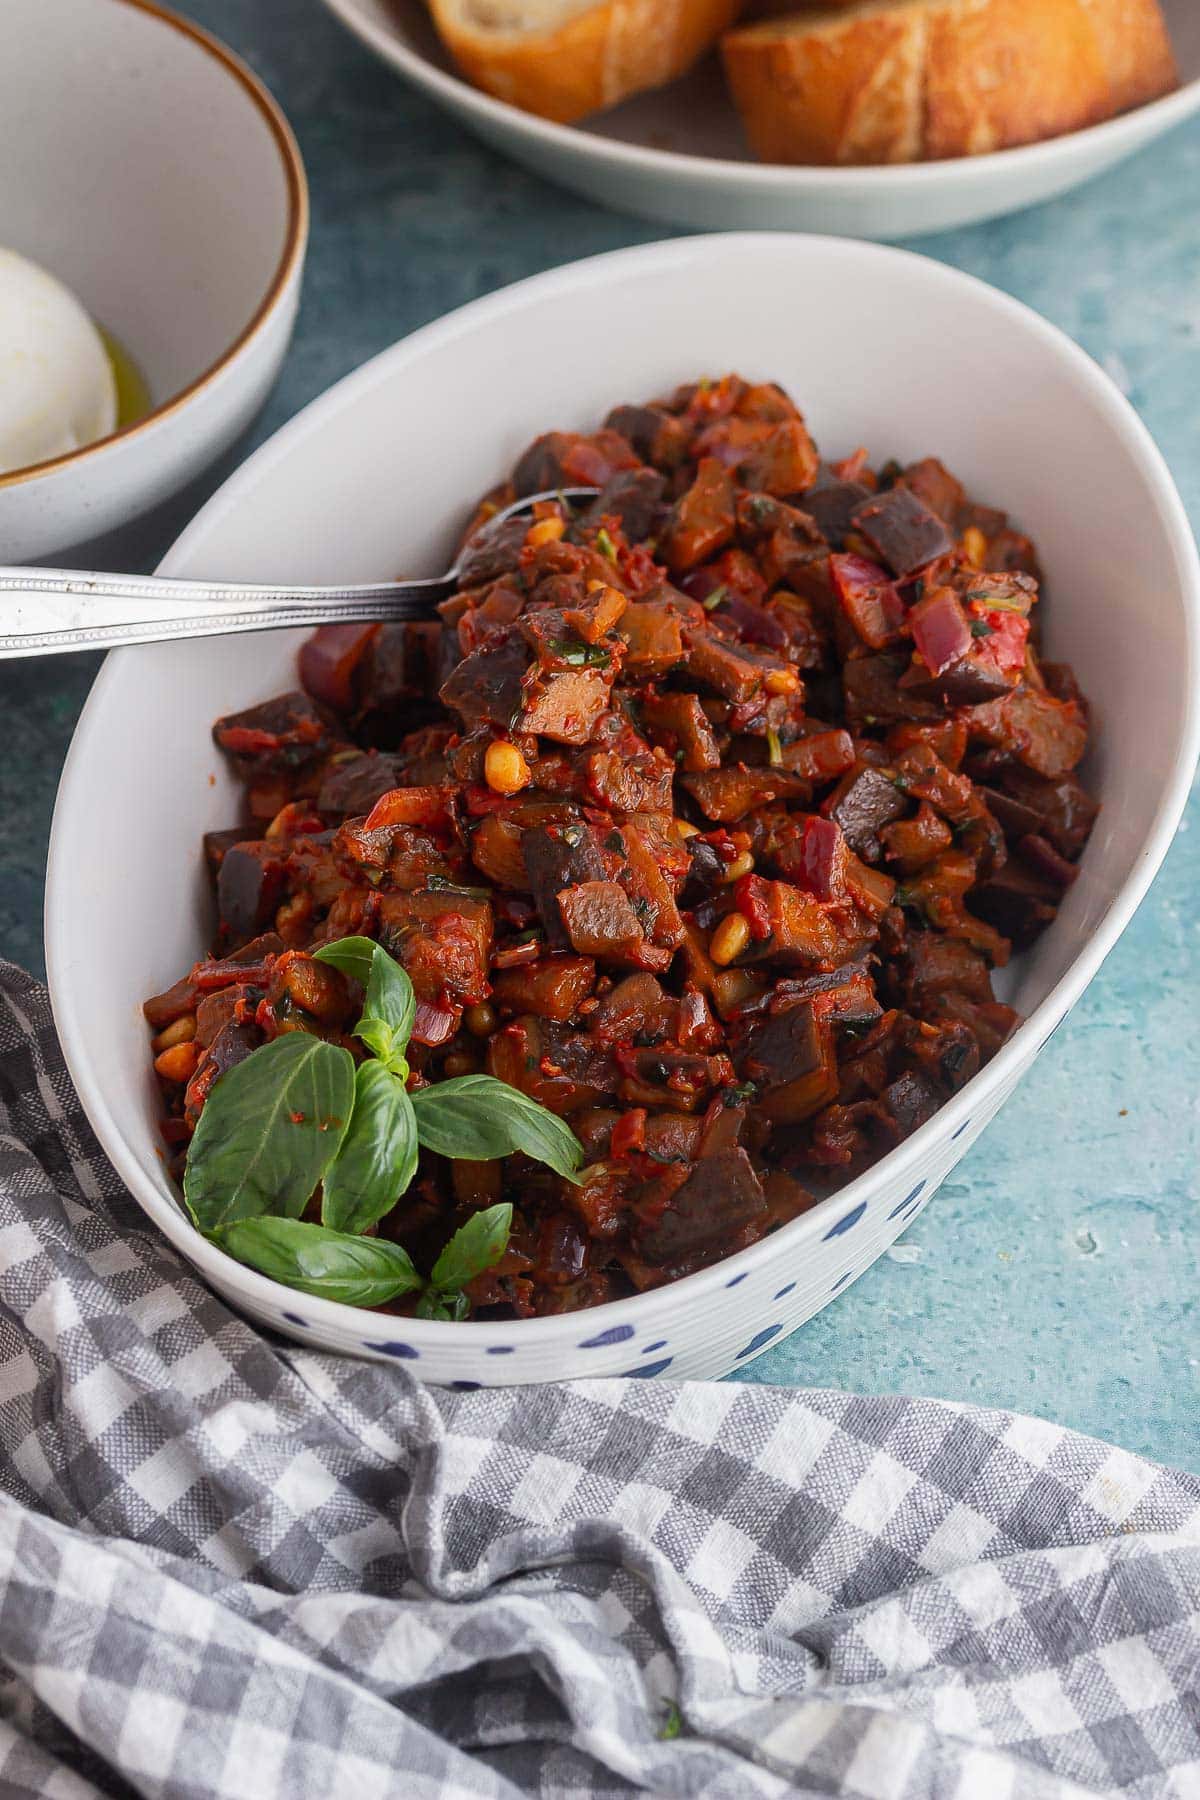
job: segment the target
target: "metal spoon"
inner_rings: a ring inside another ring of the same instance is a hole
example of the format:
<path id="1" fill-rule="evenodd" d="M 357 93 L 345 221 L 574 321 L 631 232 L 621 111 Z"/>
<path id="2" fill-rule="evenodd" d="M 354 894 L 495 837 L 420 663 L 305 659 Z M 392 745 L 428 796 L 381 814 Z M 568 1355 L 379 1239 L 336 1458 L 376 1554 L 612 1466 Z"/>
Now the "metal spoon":
<path id="1" fill-rule="evenodd" d="M 435 604 L 456 591 L 462 552 L 454 565 L 444 576 L 341 587 L 282 587 L 36 568 L 0 568 L 0 660 L 116 646 L 300 626 L 361 621 L 407 621 L 431 617 Z M 599 489 L 581 486 L 526 496 L 495 515 L 486 528 L 491 532 L 545 499 L 581 503 L 595 498 Z"/>

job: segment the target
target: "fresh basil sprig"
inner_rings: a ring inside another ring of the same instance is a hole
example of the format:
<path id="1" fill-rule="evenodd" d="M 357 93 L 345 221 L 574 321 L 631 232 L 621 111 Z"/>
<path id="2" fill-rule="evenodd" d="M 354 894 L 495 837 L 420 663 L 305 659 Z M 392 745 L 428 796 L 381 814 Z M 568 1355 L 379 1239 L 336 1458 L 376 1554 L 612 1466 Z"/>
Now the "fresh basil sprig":
<path id="1" fill-rule="evenodd" d="M 205 1104 L 188 1153 L 184 1182 L 185 1201 L 197 1226 L 236 1259 L 302 1291 L 369 1307 L 418 1290 L 420 1316 L 447 1319 L 463 1318 L 470 1307 L 462 1289 L 503 1255 L 511 1231 L 512 1207 L 501 1203 L 477 1213 L 449 1240 L 425 1282 L 399 1245 L 362 1235 L 390 1213 L 416 1174 L 420 1146 L 451 1158 L 482 1161 L 520 1151 L 575 1183 L 584 1159 L 581 1145 L 565 1122 L 517 1089 L 480 1073 L 409 1092 L 406 1052 L 415 1017 L 415 996 L 408 975 L 381 946 L 364 937 L 349 937 L 325 946 L 314 955 L 361 984 L 364 1010 L 354 1030 L 371 1055 L 357 1069 L 348 1050 L 297 1030 L 265 1044 L 217 1079 Z M 320 1183 L 321 1224 L 300 1219 Z"/>
<path id="2" fill-rule="evenodd" d="M 417 1124 L 411 1099 L 402 1082 L 380 1061 L 370 1060 L 359 1066 L 355 1076 L 355 1096 L 350 1125 L 339 1151 L 324 1178 L 321 1212 L 322 1223 L 336 1231 L 360 1233 L 387 1214 L 410 1185 L 418 1164 Z"/>
<path id="3" fill-rule="evenodd" d="M 415 995 L 408 973 L 378 944 L 362 936 L 343 938 L 314 952 L 314 960 L 325 961 L 360 982 L 364 988 L 363 1015 L 353 1030 L 376 1058 L 403 1081 L 410 1071 L 405 1055 L 415 1016 Z"/>
<path id="4" fill-rule="evenodd" d="M 203 1110 L 189 1148 L 184 1179 L 184 1197 L 195 1223 L 204 1231 L 268 1213 L 296 1219 L 337 1156 L 350 1121 L 355 1097 L 354 1061 L 347 1050 L 303 1033 L 288 1033 L 259 1048 L 219 1078 Z"/>
<path id="5" fill-rule="evenodd" d="M 488 1161 L 519 1150 L 576 1184 L 584 1160 L 582 1148 L 570 1127 L 557 1115 L 507 1084 L 485 1074 L 469 1074 L 418 1090 L 412 1097 L 420 1143 L 443 1155 L 467 1160 Z"/>

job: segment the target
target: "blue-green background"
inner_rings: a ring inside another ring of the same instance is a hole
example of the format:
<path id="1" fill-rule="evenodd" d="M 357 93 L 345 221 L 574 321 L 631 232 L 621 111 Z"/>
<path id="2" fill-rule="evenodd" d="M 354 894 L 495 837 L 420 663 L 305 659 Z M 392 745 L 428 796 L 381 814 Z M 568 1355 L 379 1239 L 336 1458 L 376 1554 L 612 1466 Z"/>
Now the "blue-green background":
<path id="1" fill-rule="evenodd" d="M 822 1315 L 740 1374 L 742 1380 L 921 1393 L 1033 1411 L 1200 1471 L 1200 1173 L 1200 1056 L 1195 1045 L 1200 998 L 1200 811 L 1196 805 L 1137 920 L 1030 1077 L 904 1240 Z M 414 327 L 482 293 L 575 257 L 667 235 L 664 228 L 600 208 L 541 182 L 475 142 L 346 37 L 313 0 L 191 0 L 190 12 L 249 59 L 288 111 L 308 165 L 313 201 L 312 239 L 300 325 L 279 386 L 249 438 L 185 496 L 105 546 L 107 566 L 151 569 L 185 520 L 245 453 L 339 376 Z M 1188 126 L 1077 194 L 1016 217 L 916 242 L 915 247 L 1004 287 L 1065 328 L 1108 369 L 1143 414 L 1172 466 L 1194 523 L 1200 520 L 1200 125 Z M 97 663 L 91 660 L 2 666 L 0 686 L 7 750 L 0 764 L 0 951 L 40 970 L 40 912 L 49 816 L 62 756 Z M 169 904 L 170 870 L 161 893 L 134 902 Z"/>

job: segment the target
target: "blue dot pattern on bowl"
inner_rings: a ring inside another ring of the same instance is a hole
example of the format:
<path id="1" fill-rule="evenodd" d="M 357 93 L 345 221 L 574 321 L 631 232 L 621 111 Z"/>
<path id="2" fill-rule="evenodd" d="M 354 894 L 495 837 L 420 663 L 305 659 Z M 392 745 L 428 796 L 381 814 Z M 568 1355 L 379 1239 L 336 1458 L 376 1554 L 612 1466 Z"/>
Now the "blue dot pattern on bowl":
<path id="1" fill-rule="evenodd" d="M 894 1219 L 919 1198 L 925 1189 L 926 1183 L 922 1179 L 912 1190 L 888 1215 L 889 1219 Z"/>
<path id="2" fill-rule="evenodd" d="M 364 1341 L 362 1347 L 366 1350 L 404 1359 L 419 1359 L 420 1352 L 410 1344 L 397 1341 Z"/>
<path id="3" fill-rule="evenodd" d="M 855 1226 L 867 1211 L 867 1202 L 862 1202 L 833 1225 L 826 1233 L 823 1241 L 828 1241 L 847 1232 Z"/>
<path id="4" fill-rule="evenodd" d="M 795 1289 L 796 1283 L 791 1281 L 775 1293 L 772 1299 L 777 1300 L 781 1299 L 790 1293 Z"/>
<path id="5" fill-rule="evenodd" d="M 1055 1024 L 1047 1034 L 1039 1046 L 1037 1054 L 1040 1054 L 1048 1044 L 1064 1021 L 1066 1013 Z"/>
<path id="6" fill-rule="evenodd" d="M 667 1345 L 667 1340 L 656 1340 L 642 1347 L 642 1354 L 644 1355 L 663 1348 Z"/>
<path id="7" fill-rule="evenodd" d="M 595 1348 L 606 1347 L 626 1341 L 634 1336 L 634 1327 L 627 1324 L 611 1327 L 588 1339 L 580 1341 L 579 1348 Z"/>
<path id="8" fill-rule="evenodd" d="M 285 1311 L 280 1315 L 285 1321 L 297 1327 L 308 1329 L 307 1324 L 305 1320 L 298 1315 Z"/>
<path id="9" fill-rule="evenodd" d="M 732 1288 L 738 1285 L 746 1279 L 747 1272 L 744 1271 L 729 1279 L 725 1284 L 727 1288 Z"/>
<path id="10" fill-rule="evenodd" d="M 969 1128 L 971 1121 L 969 1118 L 952 1134 L 951 1142 L 955 1141 L 965 1133 Z"/>
<path id="11" fill-rule="evenodd" d="M 838 1281 L 831 1290 L 832 1294 L 838 1292 L 852 1277 L 854 1271 L 847 1271 Z"/>
<path id="12" fill-rule="evenodd" d="M 671 1366 L 674 1357 L 668 1357 L 652 1363 L 639 1365 L 624 1371 L 623 1378 L 630 1378 L 649 1379 L 655 1377 Z"/>
<path id="13" fill-rule="evenodd" d="M 467 1392 L 479 1390 L 484 1385 L 478 1381 L 467 1379 L 456 1379 L 451 1384 L 452 1388 L 458 1391 L 462 1391 Z"/>
<path id="14" fill-rule="evenodd" d="M 487 1354 L 492 1355 L 507 1355 L 514 1353 L 514 1346 L 506 1345 L 494 1345 L 487 1347 Z"/>
<path id="15" fill-rule="evenodd" d="M 776 1323 L 759 1331 L 742 1350 L 738 1351 L 736 1360 L 740 1360 L 755 1353 L 781 1332 L 783 1328 L 781 1323 Z"/>

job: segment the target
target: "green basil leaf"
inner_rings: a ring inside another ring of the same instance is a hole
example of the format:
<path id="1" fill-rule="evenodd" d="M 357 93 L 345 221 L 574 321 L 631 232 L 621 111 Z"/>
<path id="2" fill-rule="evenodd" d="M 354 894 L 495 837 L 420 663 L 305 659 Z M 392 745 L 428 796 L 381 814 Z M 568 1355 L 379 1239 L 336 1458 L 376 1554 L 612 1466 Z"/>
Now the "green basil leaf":
<path id="1" fill-rule="evenodd" d="M 430 1288 L 448 1300 L 471 1280 L 493 1266 L 504 1254 L 511 1231 L 513 1207 L 507 1203 L 501 1203 L 475 1213 L 450 1239 L 435 1262 L 430 1277 Z"/>
<path id="2" fill-rule="evenodd" d="M 323 1226 L 295 1219 L 260 1218 L 229 1223 L 210 1234 L 212 1241 L 237 1260 L 290 1287 L 312 1295 L 362 1307 L 375 1307 L 422 1287 L 422 1281 L 406 1251 L 390 1240 L 338 1233 Z"/>
<path id="3" fill-rule="evenodd" d="M 412 1095 L 420 1142 L 434 1151 L 455 1159 L 492 1160 L 519 1150 L 573 1182 L 585 1159 L 582 1147 L 566 1122 L 514 1087 L 481 1073 L 444 1081 L 418 1091 Z"/>
<path id="4" fill-rule="evenodd" d="M 354 1030 L 374 1055 L 403 1079 L 409 1071 L 404 1055 L 411 1034 L 415 1012 L 415 995 L 408 974 L 384 948 L 366 937 L 356 936 L 337 940 L 314 953 L 316 960 L 326 961 L 361 983 L 364 989 L 363 1015 Z"/>
<path id="5" fill-rule="evenodd" d="M 189 1149 L 184 1178 L 184 1197 L 193 1220 L 203 1230 L 266 1214 L 298 1217 L 336 1155 L 349 1124 L 354 1101 L 354 1062 L 348 1050 L 296 1031 L 264 1045 L 220 1076 L 205 1104 Z"/>
<path id="6" fill-rule="evenodd" d="M 355 1078 L 355 1103 L 350 1125 L 337 1155 L 324 1178 L 321 1218 L 324 1225 L 339 1232 L 360 1233 L 390 1211 L 410 1184 L 419 1162 L 417 1132 L 411 1101 L 402 1082 L 378 1061 L 368 1061 L 359 1066 Z"/>
<path id="7" fill-rule="evenodd" d="M 414 1309 L 414 1316 L 448 1322 L 460 1321 L 468 1316 L 471 1305 L 463 1292 L 443 1293 L 427 1287 L 418 1300 Z"/>

